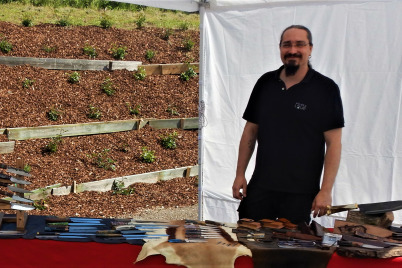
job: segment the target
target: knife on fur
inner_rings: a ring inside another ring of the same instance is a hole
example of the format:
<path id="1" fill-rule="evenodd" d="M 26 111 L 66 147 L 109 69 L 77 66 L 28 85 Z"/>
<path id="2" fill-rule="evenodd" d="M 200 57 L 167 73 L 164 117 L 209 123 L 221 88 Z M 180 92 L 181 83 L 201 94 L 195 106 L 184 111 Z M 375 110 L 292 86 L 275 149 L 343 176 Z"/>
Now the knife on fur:
<path id="1" fill-rule="evenodd" d="M 15 200 L 17 201 L 24 202 L 33 203 L 33 201 L 29 199 L 21 197 L 12 193 L 11 193 L 4 191 L 0 190 L 0 194 L 10 197 Z"/>
<path id="2" fill-rule="evenodd" d="M 22 169 L 17 168 L 6 165 L 7 164 L 0 163 L 0 167 L 1 169 L 5 169 L 6 171 L 7 172 L 8 172 L 19 175 L 29 177 L 33 176 L 32 175 Z"/>
<path id="3" fill-rule="evenodd" d="M 355 209 L 359 209 L 362 212 L 366 214 L 379 214 L 383 213 L 402 209 L 402 200 L 398 200 L 396 201 L 378 202 L 374 203 L 358 204 L 354 204 L 335 206 L 328 206 L 327 209 L 326 215 L 330 215 L 336 213 Z"/>
<path id="4" fill-rule="evenodd" d="M 1 173 L 0 174 L 0 182 L 7 183 L 14 183 L 27 185 L 32 183 L 31 182 L 23 180 L 24 179 L 18 179 L 12 176 Z"/>

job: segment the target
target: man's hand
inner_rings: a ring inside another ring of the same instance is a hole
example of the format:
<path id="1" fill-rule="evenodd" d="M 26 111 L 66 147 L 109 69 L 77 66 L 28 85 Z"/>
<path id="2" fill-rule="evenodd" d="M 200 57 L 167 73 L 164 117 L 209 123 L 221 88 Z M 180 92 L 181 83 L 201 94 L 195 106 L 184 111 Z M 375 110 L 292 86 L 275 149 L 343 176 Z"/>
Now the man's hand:
<path id="1" fill-rule="evenodd" d="M 237 176 L 235 179 L 232 187 L 233 197 L 242 201 L 243 197 L 246 197 L 247 187 L 247 182 L 245 177 L 243 176 Z M 241 190 L 243 191 L 240 191 Z"/>
<path id="2" fill-rule="evenodd" d="M 331 206 L 332 202 L 332 199 L 331 192 L 329 192 L 321 190 L 316 196 L 313 202 L 311 210 L 312 211 L 314 212 L 313 215 L 314 218 L 318 216 L 320 217 L 326 214 L 328 206 Z"/>

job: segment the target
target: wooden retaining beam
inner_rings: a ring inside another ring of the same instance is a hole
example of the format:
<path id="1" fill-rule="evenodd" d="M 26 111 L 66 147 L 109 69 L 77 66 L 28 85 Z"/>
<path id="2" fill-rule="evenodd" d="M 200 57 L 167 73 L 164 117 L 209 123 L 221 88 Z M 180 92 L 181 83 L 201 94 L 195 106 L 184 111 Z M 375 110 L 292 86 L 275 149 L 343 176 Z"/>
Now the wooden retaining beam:
<path id="1" fill-rule="evenodd" d="M 34 190 L 33 193 L 25 194 L 25 197 L 32 200 L 36 200 L 43 199 L 50 195 L 67 195 L 73 192 L 80 193 L 80 192 L 89 191 L 105 192 L 111 190 L 114 182 L 123 182 L 125 188 L 135 183 L 141 182 L 148 183 L 155 183 L 159 181 L 164 181 L 180 177 L 198 176 L 198 165 L 195 166 L 185 167 L 147 173 L 120 177 L 85 183 L 72 185 L 71 186 L 55 187 L 50 188 L 50 186 L 45 188 Z"/>
<path id="2" fill-rule="evenodd" d="M 199 63 L 191 63 L 189 64 L 180 63 L 176 64 L 156 64 L 144 65 L 138 66 L 144 68 L 146 72 L 146 75 L 163 75 L 180 74 L 188 70 L 189 66 L 194 68 L 194 71 L 198 73 L 199 71 Z"/>
<path id="3" fill-rule="evenodd" d="M 12 153 L 14 150 L 15 145 L 15 141 L 9 141 L 7 142 L 0 142 L 0 154 Z"/>
<path id="4" fill-rule="evenodd" d="M 32 200 L 39 200 L 44 199 L 52 194 L 52 189 L 61 187 L 61 184 L 59 183 L 54 185 L 53 185 L 42 188 L 36 189 L 31 191 L 31 193 L 25 193 L 23 197 L 28 198 Z"/>
<path id="5" fill-rule="evenodd" d="M 60 136 L 64 137 L 71 136 L 89 135 L 98 134 L 111 133 L 115 132 L 128 131 L 138 129 L 142 127 L 147 124 L 147 121 L 142 120 L 138 119 L 134 119 L 130 120 L 121 120 L 101 122 L 96 122 L 76 124 L 55 125 L 34 127 L 25 127 L 13 128 L 7 129 L 7 135 L 8 139 L 13 140 L 22 140 L 44 138 L 48 138 Z"/>
<path id="6" fill-rule="evenodd" d="M 11 140 L 21 140 L 45 138 L 50 138 L 60 136 L 62 137 L 88 135 L 111 133 L 124 131 L 137 130 L 143 127 L 148 123 L 153 127 L 157 129 L 170 128 L 193 129 L 198 129 L 198 117 L 195 118 L 189 118 L 163 119 L 159 120 L 153 119 L 139 119 L 121 120 L 100 122 L 96 122 L 76 124 L 55 125 L 34 127 L 28 127 L 10 128 L 6 130 L 8 139 Z"/>
<path id="7" fill-rule="evenodd" d="M 156 64 L 142 65 L 142 62 L 138 61 L 126 61 L 96 60 L 74 59 L 46 58 L 18 57 L 0 56 L 0 64 L 11 66 L 25 65 L 25 64 L 46 69 L 63 70 L 85 70 L 108 71 L 125 69 L 131 71 L 136 71 L 140 67 L 144 68 L 147 75 L 163 75 L 180 74 L 188 70 L 188 66 L 193 67 L 195 72 L 199 73 L 199 63 L 192 63 L 188 64 L 184 63 L 164 64 Z"/>
<path id="8" fill-rule="evenodd" d="M 168 129 L 172 128 L 189 129 L 198 129 L 198 117 L 193 117 L 195 118 L 175 119 L 160 119 L 156 120 L 150 119 L 149 118 L 148 123 L 152 128 L 159 129 Z"/>
<path id="9" fill-rule="evenodd" d="M 17 57 L 0 56 L 0 64 L 11 66 L 23 65 L 27 64 L 32 66 L 37 67 L 48 69 L 61 70 L 89 70 L 106 71 L 126 69 L 130 71 L 134 71 L 143 63 L 139 61 L 121 61 L 99 60 L 70 59 L 48 58 Z"/>

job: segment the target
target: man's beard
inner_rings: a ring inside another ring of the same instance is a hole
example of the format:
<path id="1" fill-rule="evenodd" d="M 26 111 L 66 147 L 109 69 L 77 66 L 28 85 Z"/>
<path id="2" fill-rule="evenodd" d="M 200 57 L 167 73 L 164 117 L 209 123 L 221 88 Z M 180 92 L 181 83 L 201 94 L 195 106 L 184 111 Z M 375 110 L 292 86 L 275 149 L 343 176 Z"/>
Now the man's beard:
<path id="1" fill-rule="evenodd" d="M 293 61 L 291 61 L 287 64 L 285 64 L 285 75 L 287 76 L 291 76 L 295 75 L 298 70 L 300 66 L 295 64 L 295 62 Z"/>
<path id="2" fill-rule="evenodd" d="M 285 68 L 285 75 L 287 76 L 291 76 L 295 75 L 298 70 L 300 66 L 301 65 L 296 65 L 296 61 L 294 60 L 290 60 L 287 64 L 286 62 L 284 66 Z M 290 57 L 296 57 L 300 58 L 303 57 L 299 54 L 293 54 L 289 53 L 284 56 L 285 60 Z"/>

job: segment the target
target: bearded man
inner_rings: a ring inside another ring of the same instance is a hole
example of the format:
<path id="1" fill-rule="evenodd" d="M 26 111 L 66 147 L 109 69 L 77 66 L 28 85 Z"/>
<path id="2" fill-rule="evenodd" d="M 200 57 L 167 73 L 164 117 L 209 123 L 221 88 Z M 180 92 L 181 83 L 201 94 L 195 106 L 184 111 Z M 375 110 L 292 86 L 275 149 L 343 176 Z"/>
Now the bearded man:
<path id="1" fill-rule="evenodd" d="M 268 72 L 261 76 L 255 85 L 242 118 L 247 121 L 240 142 L 236 175 L 232 189 L 234 198 L 241 200 L 238 210 L 240 219 L 247 218 L 255 220 L 285 218 L 294 223 L 310 222 L 312 212 L 314 217 L 325 215 L 328 206 L 332 204 L 332 189 L 340 163 L 342 130 L 344 126 L 343 109 L 339 89 L 335 82 L 312 68 L 309 61 L 313 49 L 312 36 L 309 29 L 300 25 L 291 25 L 283 31 L 279 43 L 280 55 L 283 65 L 277 70 Z M 248 185 L 245 172 L 257 142 L 258 142 L 255 169 Z"/>

